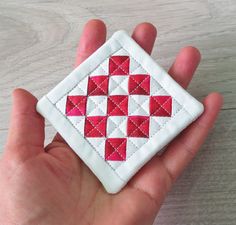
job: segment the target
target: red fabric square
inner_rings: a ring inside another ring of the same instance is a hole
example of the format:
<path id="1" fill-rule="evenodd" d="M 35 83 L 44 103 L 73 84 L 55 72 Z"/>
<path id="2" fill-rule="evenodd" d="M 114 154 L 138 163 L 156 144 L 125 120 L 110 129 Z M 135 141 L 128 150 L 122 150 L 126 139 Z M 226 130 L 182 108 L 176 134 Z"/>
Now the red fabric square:
<path id="1" fill-rule="evenodd" d="M 109 60 L 109 74 L 112 75 L 129 75 L 129 67 L 130 61 L 129 56 L 111 56 Z"/>
<path id="2" fill-rule="evenodd" d="M 69 116 L 78 116 L 85 115 L 86 111 L 86 107 L 87 97 L 85 96 L 67 96 L 66 107 L 66 115 Z"/>
<path id="3" fill-rule="evenodd" d="M 108 138 L 107 140 L 106 138 L 105 149 L 105 160 L 118 161 L 122 161 L 126 160 L 126 138 Z"/>
<path id="4" fill-rule="evenodd" d="M 153 116 L 159 116 L 166 117 L 170 117 L 172 113 L 172 97 L 170 96 L 151 96 L 150 99 L 150 114 Z"/>
<path id="5" fill-rule="evenodd" d="M 105 137 L 106 135 L 106 131 L 107 117 L 105 116 L 92 116 L 90 117 L 86 117 L 85 122 L 85 128 L 84 133 L 85 137 Z"/>
<path id="6" fill-rule="evenodd" d="M 132 95 L 149 95 L 150 93 L 150 76 L 148 75 L 143 74 L 140 74 L 136 75 L 130 75 L 129 78 L 129 94 Z"/>
<path id="7" fill-rule="evenodd" d="M 147 116 L 129 116 L 128 118 L 127 131 L 128 137 L 143 137 L 148 138 L 149 136 L 149 117 Z"/>
<path id="8" fill-rule="evenodd" d="M 89 77 L 88 86 L 88 95 L 107 95 L 108 93 L 108 76 L 101 75 L 99 76 L 95 76 Z"/>
<path id="9" fill-rule="evenodd" d="M 108 99 L 108 105 L 107 110 L 108 115 L 113 116 L 118 116 L 127 115 L 128 113 L 128 96 L 120 95 L 116 95 L 112 96 L 109 96 Z"/>

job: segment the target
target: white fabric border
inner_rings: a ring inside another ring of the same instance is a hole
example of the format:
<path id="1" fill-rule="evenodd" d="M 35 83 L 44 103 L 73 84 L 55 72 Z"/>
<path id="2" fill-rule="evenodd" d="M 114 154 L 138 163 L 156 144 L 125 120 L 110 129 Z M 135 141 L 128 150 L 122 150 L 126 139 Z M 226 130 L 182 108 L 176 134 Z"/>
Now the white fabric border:
<path id="1" fill-rule="evenodd" d="M 103 184 L 107 191 L 111 193 L 116 193 L 126 184 L 114 171 L 98 154 L 94 149 L 83 137 L 61 112 L 55 107 L 45 95 L 37 104 L 37 111 L 47 119 L 55 128 L 67 142 L 69 145 L 75 152 L 86 164 L 93 172 Z"/>
<path id="2" fill-rule="evenodd" d="M 203 105 L 195 99 L 189 94 L 178 84 L 159 66 L 154 61 L 133 39 L 131 39 L 125 31 L 117 31 L 109 40 L 87 59 L 62 81 L 37 103 L 37 111 L 47 118 L 67 142 L 70 146 L 80 157 L 99 179 L 109 193 L 115 193 L 119 191 L 138 170 L 171 140 L 188 125 L 198 117 L 203 111 Z M 158 79 L 158 83 L 185 109 L 180 110 L 166 125 L 166 126 L 154 135 L 151 139 L 129 158 L 118 167 L 116 171 L 109 166 L 94 149 L 81 135 L 68 119 L 59 111 L 55 105 L 59 100 L 71 90 L 86 76 L 93 70 L 94 70 L 107 58 L 115 52 L 119 50 L 122 46 L 132 56 L 155 80 L 154 73 Z"/>

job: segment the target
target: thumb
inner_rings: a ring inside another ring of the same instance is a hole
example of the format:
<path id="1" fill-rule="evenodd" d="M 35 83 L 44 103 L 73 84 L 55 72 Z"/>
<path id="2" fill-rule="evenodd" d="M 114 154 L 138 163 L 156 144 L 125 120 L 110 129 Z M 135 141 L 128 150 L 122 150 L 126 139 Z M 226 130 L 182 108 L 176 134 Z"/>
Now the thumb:
<path id="1" fill-rule="evenodd" d="M 13 101 L 13 105 L 11 114 L 10 125 L 7 141 L 6 149 L 6 153 L 14 154 L 14 156 L 18 156 L 25 159 L 25 158 L 30 157 L 43 151 L 44 141 L 44 120 L 42 116 L 37 113 L 36 109 L 37 99 L 31 94 L 27 91 L 22 89 L 17 89 L 12 92 Z"/>

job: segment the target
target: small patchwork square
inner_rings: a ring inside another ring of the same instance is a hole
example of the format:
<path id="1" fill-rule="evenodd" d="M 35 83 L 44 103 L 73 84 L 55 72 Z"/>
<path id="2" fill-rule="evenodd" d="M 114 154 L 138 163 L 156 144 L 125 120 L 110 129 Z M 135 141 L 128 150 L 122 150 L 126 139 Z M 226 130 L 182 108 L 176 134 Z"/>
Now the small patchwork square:
<path id="1" fill-rule="evenodd" d="M 128 76 L 120 76 L 116 75 L 118 76 L 113 76 L 109 77 L 109 95 L 128 95 Z"/>
<path id="2" fill-rule="evenodd" d="M 148 138 L 149 136 L 149 116 L 129 116 L 128 119 L 127 129 L 127 133 L 128 137 L 144 137 Z"/>
<path id="3" fill-rule="evenodd" d="M 108 99 L 107 114 L 110 116 L 118 116 L 127 115 L 128 113 L 128 96 L 117 95 L 115 96 L 109 96 Z"/>
<path id="4" fill-rule="evenodd" d="M 79 132 L 83 137 L 84 135 L 84 128 L 85 120 L 85 116 L 72 116 L 68 117 L 69 120 L 73 125 Z"/>
<path id="5" fill-rule="evenodd" d="M 126 142 L 127 144 L 126 138 L 108 138 L 106 139 L 105 148 L 105 160 L 118 161 L 122 161 L 126 160 Z"/>
<path id="6" fill-rule="evenodd" d="M 160 95 L 160 92 L 163 90 L 164 91 L 160 84 L 158 83 L 156 78 L 152 77 L 150 77 L 150 94 L 151 96 Z M 158 78 L 158 75 L 157 76 Z"/>
<path id="7" fill-rule="evenodd" d="M 106 135 L 106 131 L 107 117 L 105 116 L 94 116 L 92 117 L 86 117 L 85 122 L 85 128 L 84 133 L 85 137 L 105 137 Z"/>
<path id="8" fill-rule="evenodd" d="M 87 99 L 87 105 L 86 114 L 90 116 L 103 116 L 107 115 L 107 96 L 89 96 Z"/>
<path id="9" fill-rule="evenodd" d="M 149 95 L 150 93 L 150 76 L 148 75 L 143 74 L 140 74 L 136 75 L 130 75 L 129 78 L 129 94 L 132 95 Z"/>
<path id="10" fill-rule="evenodd" d="M 111 56 L 109 60 L 109 75 L 129 75 L 129 68 L 130 60 L 129 56 Z"/>
<path id="11" fill-rule="evenodd" d="M 97 177 L 109 193 L 116 193 L 121 190 L 142 166 L 146 163 L 193 121 L 203 112 L 203 105 L 191 96 L 164 71 L 130 36 L 123 31 L 118 31 L 109 40 L 82 63 L 52 90 L 39 100 L 35 109 L 50 122 L 79 157 Z"/>
<path id="12" fill-rule="evenodd" d="M 69 116 L 76 116 L 85 115 L 86 111 L 86 108 L 87 96 L 67 96 L 66 107 L 66 115 Z"/>
<path id="13" fill-rule="evenodd" d="M 128 109 L 128 115 L 137 115 L 148 116 L 150 114 L 149 111 L 149 106 L 150 96 L 142 95 L 131 95 L 129 96 Z"/>
<path id="14" fill-rule="evenodd" d="M 166 117 L 170 117 L 172 113 L 172 97 L 170 96 L 151 96 L 150 99 L 150 114 L 153 116 L 159 116 Z"/>
<path id="15" fill-rule="evenodd" d="M 107 95 L 108 93 L 108 76 L 91 76 L 90 78 L 89 76 L 88 87 L 88 95 Z"/>
<path id="16" fill-rule="evenodd" d="M 127 135 L 127 116 L 109 116 L 107 119 L 107 137 L 126 137 Z"/>

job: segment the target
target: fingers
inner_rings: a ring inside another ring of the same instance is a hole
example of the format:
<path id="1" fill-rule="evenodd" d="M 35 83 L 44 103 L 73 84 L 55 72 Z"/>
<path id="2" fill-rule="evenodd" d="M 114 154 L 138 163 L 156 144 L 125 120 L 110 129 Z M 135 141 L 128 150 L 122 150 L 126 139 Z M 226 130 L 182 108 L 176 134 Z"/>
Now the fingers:
<path id="1" fill-rule="evenodd" d="M 96 50 L 105 42 L 106 38 L 106 28 L 105 23 L 100 20 L 94 19 L 89 21 L 85 24 L 79 43 L 77 50 L 76 61 L 75 67 L 76 66 L 77 66 L 82 62 Z"/>
<path id="2" fill-rule="evenodd" d="M 201 57 L 199 50 L 193 47 L 186 47 L 182 49 L 177 56 L 175 61 L 171 67 L 169 71 L 169 73 L 182 87 L 187 88 L 187 87 L 191 80 L 193 76 L 195 71 L 200 63 Z"/>
<path id="3" fill-rule="evenodd" d="M 155 157 L 141 169 L 129 183 L 130 186 L 143 192 L 149 195 L 152 200 L 156 203 L 156 207 L 159 208 L 165 197 L 167 193 L 170 189 L 173 183 L 179 175 L 183 172 L 184 168 L 188 165 L 199 150 L 202 144 L 206 138 L 216 119 L 222 104 L 222 97 L 216 93 L 211 94 L 204 100 L 205 110 L 202 116 L 191 125 L 179 136 L 171 143 L 162 156 L 157 156 Z"/>
<path id="4" fill-rule="evenodd" d="M 80 64 L 95 51 L 102 45 L 103 45 L 106 39 L 106 27 L 103 21 L 97 19 L 93 19 L 89 21 L 85 24 L 85 25 L 80 39 L 77 50 L 75 66 L 77 66 Z M 54 137 L 53 141 L 65 142 L 64 140 L 59 133 L 56 133 L 55 137 Z"/>
<path id="5" fill-rule="evenodd" d="M 205 108 L 204 113 L 179 136 L 170 144 L 167 150 L 161 157 L 163 163 L 171 175 L 174 180 L 181 174 L 186 166 L 190 163 L 197 153 L 205 140 L 215 121 L 222 105 L 223 101 L 222 96 L 217 93 L 212 93 L 205 98 L 204 103 Z"/>
<path id="6" fill-rule="evenodd" d="M 37 99 L 31 94 L 25 90 L 21 89 L 14 90 L 12 95 L 13 99 L 13 106 L 11 114 L 10 125 L 7 141 L 7 145 L 6 152 L 10 150 L 12 154 L 20 155 L 24 155 L 24 156 L 36 154 L 43 149 L 44 143 L 44 119 L 37 113 L 36 108 Z"/>
<path id="7" fill-rule="evenodd" d="M 150 23 L 144 22 L 146 23 L 142 23 L 136 26 L 133 32 L 132 37 L 147 53 L 151 54 L 156 37 L 157 33 L 155 26 Z"/>

